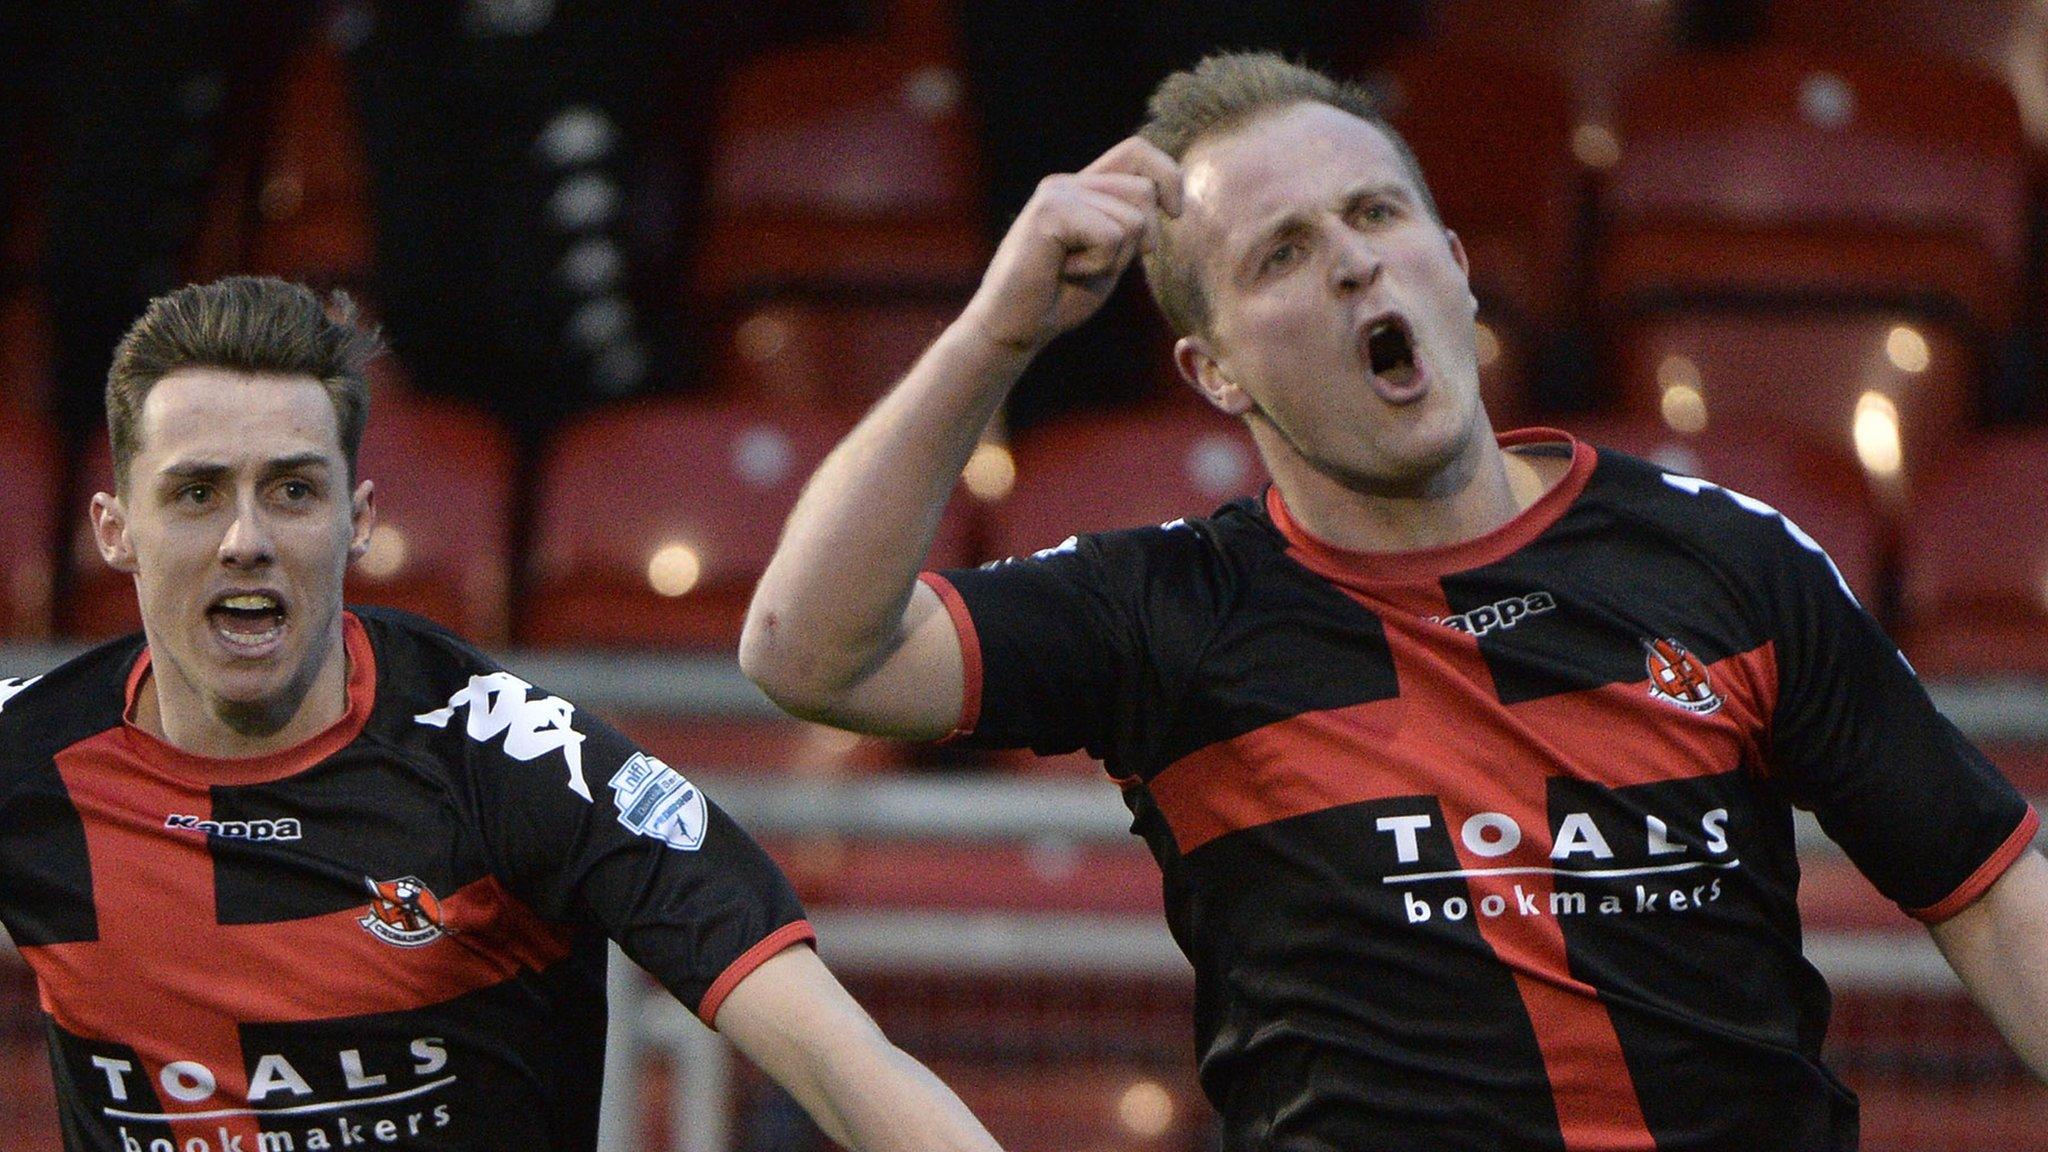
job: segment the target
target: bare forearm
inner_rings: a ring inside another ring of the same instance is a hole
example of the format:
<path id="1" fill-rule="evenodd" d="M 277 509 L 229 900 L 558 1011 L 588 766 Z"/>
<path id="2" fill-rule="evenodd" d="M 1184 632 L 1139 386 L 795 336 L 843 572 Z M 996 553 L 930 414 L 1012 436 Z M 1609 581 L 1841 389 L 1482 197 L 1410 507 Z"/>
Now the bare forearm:
<path id="1" fill-rule="evenodd" d="M 1079 173 L 1046 178 L 998 246 L 974 298 L 894 390 L 823 464 L 794 508 L 775 556 L 757 588 L 740 646 L 741 667 L 778 705 L 807 718 L 886 735 L 924 739 L 947 733 L 966 704 L 960 639 L 936 596 L 916 590 L 915 578 L 954 485 L 983 430 L 1036 350 L 1096 312 L 1126 267 L 1156 235 L 1159 213 L 1179 212 L 1182 176 L 1174 160 L 1135 136 L 1120 143 Z"/>
<path id="2" fill-rule="evenodd" d="M 997 1150 L 998 1145 L 955 1094 L 917 1061 L 881 1040 L 881 1046 L 827 1071 L 809 1111 L 832 1140 L 855 1152 L 912 1152 L 916 1150 Z"/>
<path id="3" fill-rule="evenodd" d="M 1972 906 L 1932 930 L 1936 942 L 1981 1007 L 2036 1076 L 2048 1080 L 2048 861 L 2030 849 Z"/>
<path id="4" fill-rule="evenodd" d="M 802 711 L 807 698 L 842 687 L 865 674 L 893 650 L 915 578 L 961 470 L 1028 359 L 1028 352 L 990 341 L 969 318 L 948 327 L 900 383 L 831 454 L 807 486 L 788 520 L 781 543 L 756 590 L 741 646 L 741 665 L 772 695 Z"/>
<path id="5" fill-rule="evenodd" d="M 833 1140 L 855 1152 L 999 1152 L 996 1143 L 953 1093 L 916 1060 L 893 1045 L 808 948 L 799 946 L 777 954 L 740 982 L 719 1012 L 718 1027 L 740 1050 L 785 1088 Z"/>

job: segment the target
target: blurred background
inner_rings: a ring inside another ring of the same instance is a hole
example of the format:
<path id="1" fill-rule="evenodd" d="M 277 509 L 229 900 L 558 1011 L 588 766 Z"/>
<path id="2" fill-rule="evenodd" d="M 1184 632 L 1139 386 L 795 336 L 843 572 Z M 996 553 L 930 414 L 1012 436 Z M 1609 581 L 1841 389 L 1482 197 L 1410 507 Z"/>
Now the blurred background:
<path id="1" fill-rule="evenodd" d="M 499 651 L 520 674 L 606 716 L 718 796 L 777 853 L 816 915 L 824 953 L 894 1037 L 950 1081 L 1012 1150 L 1193 1150 L 1214 1146 L 1212 1114 L 1193 1083 L 1189 972 L 1160 925 L 1157 874 L 1093 761 L 984 758 L 857 739 L 783 719 L 739 676 L 730 656 L 748 593 L 803 478 L 964 301 L 1002 228 L 1044 173 L 1080 166 L 1134 127 L 1156 79 L 1216 48 L 1274 47 L 1380 90 L 1471 256 L 1482 313 L 1483 386 L 1497 428 L 1546 423 L 1762 497 L 1817 537 L 1926 676 L 1939 703 L 2034 797 L 2048 794 L 2048 295 L 2041 284 L 2048 163 L 2048 4 L 2035 0 L 1031 0 L 149 0 L 0 5 L 0 676 L 30 675 L 136 623 L 131 585 L 103 568 L 85 530 L 88 494 L 110 485 L 99 395 L 113 343 L 151 296 L 181 283 L 252 271 L 349 289 L 384 326 L 396 353 L 382 364 L 361 470 L 379 484 L 380 529 L 350 594 L 423 612 Z M 1264 482 L 1246 436 L 1173 379 L 1167 336 L 1135 283 L 1036 366 L 966 472 L 931 563 L 957 565 L 1049 546 L 1071 532 L 1202 513 Z M 1807 948 L 1839 993 L 1830 1057 L 1863 1098 L 1867 1150 L 2007 1150 L 2037 1142 L 2048 1101 L 1966 1000 L 1929 943 L 1805 825 Z M 617 971 L 608 1150 L 822 1148 L 805 1119 L 666 997 Z M 0 962 L 0 1151 L 57 1146 L 33 982 L 16 961 Z"/>

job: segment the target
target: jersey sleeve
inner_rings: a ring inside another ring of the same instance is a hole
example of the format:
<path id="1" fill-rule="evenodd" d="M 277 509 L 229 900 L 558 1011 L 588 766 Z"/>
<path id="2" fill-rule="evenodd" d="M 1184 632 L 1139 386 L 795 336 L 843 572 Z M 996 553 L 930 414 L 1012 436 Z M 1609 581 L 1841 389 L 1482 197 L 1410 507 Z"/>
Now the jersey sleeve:
<path id="1" fill-rule="evenodd" d="M 953 614 L 963 647 L 967 689 L 956 739 L 975 747 L 1027 747 L 1043 756 L 1083 749 L 1115 768 L 1120 752 L 1146 744 L 1155 726 L 1168 720 L 1212 629 L 1216 604 L 1228 594 L 1228 580 L 1203 523 L 1178 521 L 1166 526 L 1076 537 L 1043 552 L 972 569 L 925 574 Z"/>
<path id="2" fill-rule="evenodd" d="M 511 721 L 502 739 L 466 742 L 468 786 L 488 855 L 508 889 L 546 919 L 598 927 L 704 1020 L 713 1023 L 720 1003 L 745 975 L 778 951 L 814 937 L 794 890 L 768 854 L 695 784 L 598 718 L 499 672 L 501 693 L 524 693 L 525 701 L 469 701 Z"/>
<path id="3" fill-rule="evenodd" d="M 1825 830 L 1884 894 L 1918 919 L 1937 923 L 1970 905 L 2028 847 L 2038 828 L 2039 816 L 2005 778 L 1934 706 L 1911 666 L 1873 618 L 1859 606 L 1818 546 L 1786 520 L 1787 534 L 1770 536 L 1767 552 L 1780 689 L 1772 726 L 1772 767 L 1794 801 L 1812 810 Z"/>

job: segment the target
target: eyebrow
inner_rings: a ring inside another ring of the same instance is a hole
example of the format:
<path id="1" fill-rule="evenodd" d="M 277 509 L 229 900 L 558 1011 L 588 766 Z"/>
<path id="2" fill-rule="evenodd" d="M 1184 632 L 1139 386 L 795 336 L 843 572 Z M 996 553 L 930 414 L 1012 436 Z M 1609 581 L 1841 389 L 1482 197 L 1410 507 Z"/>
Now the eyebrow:
<path id="1" fill-rule="evenodd" d="M 1249 272 L 1246 262 L 1255 260 L 1257 253 L 1279 238 L 1305 228 L 1313 213 L 1298 208 L 1288 210 L 1270 221 L 1255 232 L 1238 263 L 1241 271 Z M 1387 180 L 1357 186 L 1345 192 L 1342 203 L 1347 212 L 1361 203 L 1376 198 L 1394 199 L 1411 206 L 1417 203 L 1417 199 L 1409 185 L 1401 181 Z"/>
<path id="2" fill-rule="evenodd" d="M 213 481 L 231 473 L 234 469 L 228 464 L 204 460 L 175 462 L 162 469 L 159 475 L 165 479 L 190 481 Z M 264 475 L 273 475 L 316 468 L 326 469 L 331 465 L 326 455 L 318 452 L 304 452 L 276 458 L 264 462 L 260 472 Z"/>

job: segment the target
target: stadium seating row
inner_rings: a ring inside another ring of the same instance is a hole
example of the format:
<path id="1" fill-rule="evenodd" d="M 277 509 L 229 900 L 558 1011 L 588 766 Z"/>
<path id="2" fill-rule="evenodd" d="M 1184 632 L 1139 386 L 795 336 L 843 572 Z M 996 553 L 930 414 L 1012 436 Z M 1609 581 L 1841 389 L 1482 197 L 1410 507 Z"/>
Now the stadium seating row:
<path id="1" fill-rule="evenodd" d="M 351 577 L 351 596 L 407 606 L 494 646 L 725 651 L 735 643 L 747 599 L 801 485 L 851 423 L 849 414 L 808 406 L 665 397 L 592 412 L 560 431 L 531 475 L 520 475 L 508 436 L 487 417 L 453 402 L 382 388 L 362 451 L 361 474 L 378 482 L 379 534 Z M 1698 473 L 1776 505 L 1825 544 L 1860 597 L 1898 626 L 1908 650 L 1928 673 L 2048 671 L 2048 521 L 2028 495 L 2048 473 L 2048 427 L 1960 434 L 1906 486 L 1897 472 L 1900 405 L 1874 417 L 1867 399 L 1857 413 L 1855 446 L 1802 429 L 1795 413 L 1769 408 L 1688 434 L 1640 412 L 1570 421 L 1582 436 Z M 1051 546 L 1070 533 L 1203 514 L 1264 484 L 1263 472 L 1243 427 L 1190 401 L 1084 414 L 1029 430 L 1007 446 L 989 442 L 970 465 L 929 558 L 935 566 L 963 565 Z M 76 485 L 63 475 L 52 439 L 27 421 L 0 425 L 0 563 L 0 638 L 103 637 L 133 628 L 136 608 L 126 578 L 102 566 L 81 513 L 87 493 L 111 488 L 106 445 L 95 440 Z"/>
<path id="2" fill-rule="evenodd" d="M 1488 386 L 1497 411 L 1518 418 L 1563 395 L 1626 393 L 1638 350 L 1722 317 L 1797 314 L 1920 326 L 1972 411 L 2010 360 L 2017 334 L 2048 322 L 2029 231 L 2047 166 L 2030 113 L 2048 100 L 2027 85 L 2048 73 L 2048 31 L 2021 26 L 2020 6 L 1987 0 L 1959 22 L 1949 6 L 1912 0 L 1865 4 L 1808 0 L 1774 3 L 1770 38 L 1736 52 L 1679 51 L 1660 6 L 1629 1 L 1439 3 L 1433 29 L 1373 78 L 1429 175 L 1442 213 L 1469 250 L 1489 336 Z M 987 252 L 974 132 L 945 0 L 891 0 L 876 35 L 775 49 L 743 61 L 722 91 L 699 256 L 674 305 L 726 316 L 741 331 L 782 305 L 860 292 L 932 297 L 971 285 Z M 255 178 L 225 179 L 187 274 L 198 280 L 233 271 L 276 273 L 320 283 L 369 284 L 374 256 L 370 179 L 350 110 L 346 64 L 333 47 L 317 43 L 285 67 L 259 133 Z M 837 356 L 803 360 L 807 380 L 854 359 L 842 343 Z M 714 387 L 745 386 L 726 370 Z"/>

